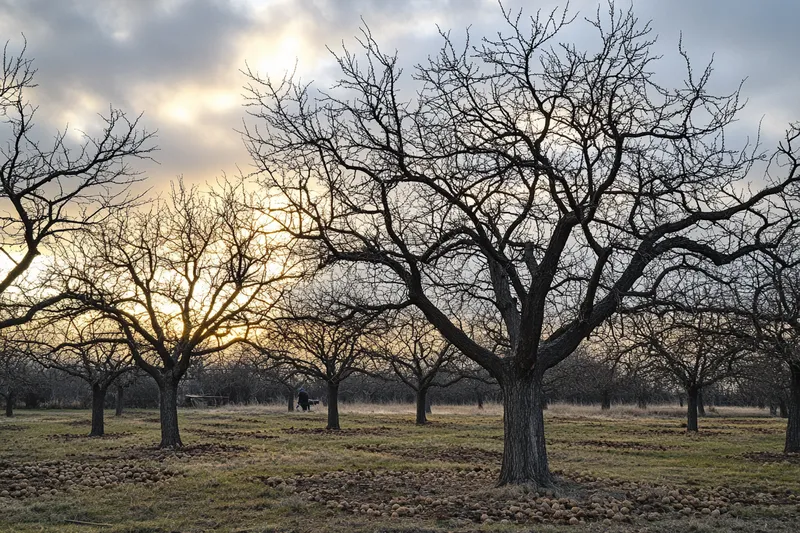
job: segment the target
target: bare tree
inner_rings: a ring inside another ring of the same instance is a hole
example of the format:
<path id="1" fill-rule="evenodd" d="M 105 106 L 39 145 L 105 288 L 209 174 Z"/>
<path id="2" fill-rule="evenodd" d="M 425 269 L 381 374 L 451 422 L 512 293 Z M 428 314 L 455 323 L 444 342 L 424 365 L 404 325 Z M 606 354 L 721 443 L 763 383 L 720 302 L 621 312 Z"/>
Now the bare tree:
<path id="1" fill-rule="evenodd" d="M 436 329 L 419 312 L 408 311 L 387 318 L 390 325 L 389 331 L 377 340 L 378 348 L 374 351 L 379 361 L 379 366 L 388 366 L 396 377 L 415 393 L 416 416 L 416 424 L 423 425 L 427 423 L 428 401 L 428 391 L 432 388 L 442 388 L 450 386 L 468 377 L 457 359 L 462 356 L 450 343 L 443 339 Z"/>
<path id="2" fill-rule="evenodd" d="M 107 391 L 121 376 L 134 370 L 135 366 L 127 340 L 116 323 L 96 316 L 78 315 L 65 320 L 51 320 L 46 323 L 36 321 L 25 329 L 26 343 L 30 356 L 44 367 L 56 369 L 86 382 L 90 385 L 92 394 L 91 428 L 89 436 L 104 436 L 104 413 Z"/>
<path id="3" fill-rule="evenodd" d="M 22 348 L 16 343 L 11 341 L 7 336 L 3 335 L 0 339 L 0 396 L 5 402 L 5 417 L 13 417 L 15 403 L 28 384 L 32 363 Z"/>
<path id="4" fill-rule="evenodd" d="M 296 290 L 293 296 L 285 298 L 281 303 L 279 314 L 273 319 L 270 327 L 264 334 L 274 337 L 272 342 L 262 343 L 257 341 L 253 344 L 271 359 L 273 366 L 294 368 L 301 375 L 324 381 L 327 387 L 327 430 L 340 430 L 340 420 L 338 407 L 339 387 L 344 380 L 356 373 L 366 373 L 370 347 L 367 342 L 367 337 L 374 333 L 374 315 L 343 312 L 336 304 L 336 299 L 329 294 L 306 286 L 304 291 Z M 280 349 L 270 349 L 276 341 L 281 345 Z"/>
<path id="5" fill-rule="evenodd" d="M 757 144 L 734 149 L 725 133 L 742 107 L 738 89 L 725 96 L 709 93 L 711 66 L 695 71 L 685 53 L 686 80 L 676 88 L 659 86 L 653 74 L 658 58 L 651 53 L 654 40 L 649 26 L 611 5 L 586 23 L 599 46 L 588 51 L 556 40 L 572 19 L 560 11 L 527 19 L 506 12 L 507 31 L 472 47 L 444 34 L 441 50 L 413 72 L 414 90 L 409 90 L 396 54 L 385 54 L 367 28 L 360 37 L 361 55 L 345 50 L 335 56 L 343 75 L 327 93 L 288 77 L 272 79 L 247 70 L 250 124 L 243 134 L 265 186 L 282 194 L 286 205 L 276 220 L 295 236 L 312 242 L 326 265 L 347 263 L 358 277 L 352 283 L 375 287 L 370 299 L 356 303 L 366 310 L 416 306 L 449 342 L 488 371 L 503 388 L 505 443 L 499 483 L 550 484 L 542 411 L 542 378 L 546 370 L 568 357 L 595 328 L 615 313 L 625 297 L 652 295 L 666 272 L 703 265 L 722 265 L 768 245 L 782 212 L 770 200 L 798 180 L 797 128 L 791 129 L 766 168 L 768 157 Z M 495 316 L 504 329 L 508 350 L 496 351 L 483 345 L 458 325 L 470 321 L 452 310 Z M 745 185 L 762 170 L 766 185 L 754 193 Z"/>
<path id="6" fill-rule="evenodd" d="M 631 351 L 642 350 L 650 360 L 653 366 L 684 389 L 687 396 L 687 432 L 697 432 L 700 400 L 703 389 L 721 381 L 741 377 L 743 370 L 742 363 L 753 354 L 754 345 L 742 333 L 742 321 L 723 314 L 710 312 L 689 312 L 678 310 L 667 310 L 659 313 L 645 312 L 628 317 L 626 328 L 627 337 L 632 342 Z"/>
<path id="7" fill-rule="evenodd" d="M 177 418 L 178 385 L 194 360 L 222 351 L 244 340 L 254 326 L 260 324 L 286 283 L 295 275 L 286 240 L 270 231 L 267 221 L 246 207 L 251 203 L 243 184 L 223 184 L 217 189 L 204 193 L 195 188 L 187 189 L 179 182 L 167 200 L 159 200 L 147 209 L 129 209 L 111 218 L 82 241 L 72 246 L 74 257 L 62 270 L 73 297 L 118 325 L 127 337 L 136 364 L 156 381 L 160 391 L 161 447 L 182 447 Z"/>
<path id="8" fill-rule="evenodd" d="M 742 282 L 738 292 L 738 302 L 737 311 L 751 317 L 755 328 L 754 338 L 760 343 L 763 355 L 767 358 L 765 375 L 774 373 L 777 367 L 788 366 L 788 400 L 787 425 L 784 453 L 800 453 L 800 256 L 798 252 L 800 233 L 794 231 L 783 242 L 780 250 L 769 258 L 758 262 L 755 269 L 751 268 L 747 284 Z M 778 395 L 783 391 L 774 391 Z"/>
<path id="9" fill-rule="evenodd" d="M 53 253 L 55 243 L 66 235 L 83 230 L 102 221 L 117 209 L 135 200 L 128 187 L 140 178 L 129 165 L 129 160 L 147 158 L 152 151 L 152 134 L 138 128 L 139 117 L 130 120 L 121 110 L 110 108 L 108 115 L 100 117 L 101 127 L 96 135 L 82 134 L 83 139 L 72 143 L 69 129 L 58 132 L 49 144 L 39 139 L 33 126 L 37 108 L 27 100 L 27 94 L 36 87 L 32 60 L 25 57 L 25 48 L 18 54 L 11 53 L 6 42 L 0 75 L 0 120 L 3 139 L 0 149 L 0 312 L 0 329 L 23 323 L 33 318 L 36 313 L 63 299 L 64 295 L 42 287 L 48 283 L 32 267 L 37 257 Z"/>

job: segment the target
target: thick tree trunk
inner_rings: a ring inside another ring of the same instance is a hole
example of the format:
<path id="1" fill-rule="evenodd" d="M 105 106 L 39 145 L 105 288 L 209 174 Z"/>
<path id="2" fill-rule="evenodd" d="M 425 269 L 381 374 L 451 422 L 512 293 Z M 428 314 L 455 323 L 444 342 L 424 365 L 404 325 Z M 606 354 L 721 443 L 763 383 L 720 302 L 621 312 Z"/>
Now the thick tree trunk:
<path id="1" fill-rule="evenodd" d="M 120 386 L 116 386 L 116 391 L 115 416 L 118 417 L 122 416 L 124 408 L 124 387 Z"/>
<path id="2" fill-rule="evenodd" d="M 552 481 L 547 458 L 542 400 L 541 382 L 539 377 L 510 375 L 505 377 L 502 382 L 504 409 L 504 450 L 499 482 L 500 485 L 513 484 L 529 484 L 539 487 L 550 486 Z"/>
<path id="3" fill-rule="evenodd" d="M 107 388 L 99 385 L 92 385 L 92 403 L 91 426 L 91 430 L 89 436 L 104 436 L 104 411 Z"/>
<path id="4" fill-rule="evenodd" d="M 610 410 L 611 406 L 611 393 L 607 390 L 603 390 L 601 393 L 601 410 Z"/>
<path id="5" fill-rule="evenodd" d="M 427 418 L 426 414 L 428 410 L 427 399 L 427 394 L 428 390 L 427 387 L 420 387 L 416 392 L 416 425 L 423 425 L 427 423 Z"/>
<path id="6" fill-rule="evenodd" d="M 15 398 L 15 394 L 10 391 L 6 397 L 5 414 L 6 417 L 13 417 L 13 411 Z"/>
<path id="7" fill-rule="evenodd" d="M 702 389 L 700 389 L 698 393 L 697 400 L 697 409 L 699 416 L 701 416 L 705 417 L 706 415 L 705 404 Z"/>
<path id="8" fill-rule="evenodd" d="M 331 430 L 340 430 L 338 403 L 338 398 L 339 384 L 328 380 L 327 387 L 328 395 L 327 418 L 327 425 L 326 429 Z"/>
<path id="9" fill-rule="evenodd" d="M 788 408 L 787 403 L 784 397 L 780 397 L 779 402 L 779 416 L 782 418 L 788 418 Z"/>
<path id="10" fill-rule="evenodd" d="M 183 445 L 180 437 L 177 412 L 177 397 L 178 381 L 167 376 L 162 383 L 159 383 L 160 395 L 159 401 L 160 405 L 161 439 L 160 448 L 181 448 Z"/>
<path id="11" fill-rule="evenodd" d="M 687 432 L 698 432 L 698 408 L 700 389 L 695 386 L 689 386 L 687 389 L 687 403 L 688 407 L 687 412 Z"/>
<path id="12" fill-rule="evenodd" d="M 790 364 L 790 380 L 788 416 L 784 453 L 800 453 L 800 362 L 794 362 Z"/>

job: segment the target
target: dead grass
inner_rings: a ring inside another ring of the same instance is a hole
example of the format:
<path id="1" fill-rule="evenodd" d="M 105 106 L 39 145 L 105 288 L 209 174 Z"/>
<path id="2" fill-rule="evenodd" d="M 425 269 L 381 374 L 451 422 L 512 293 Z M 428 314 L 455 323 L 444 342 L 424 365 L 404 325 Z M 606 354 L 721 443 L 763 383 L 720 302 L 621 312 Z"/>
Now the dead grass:
<path id="1" fill-rule="evenodd" d="M 523 490 L 493 488 L 502 450 L 501 406 L 433 406 L 432 424 L 421 428 L 413 424 L 413 405 L 342 404 L 342 432 L 326 432 L 323 408 L 309 413 L 286 413 L 284 404 L 182 410 L 179 414 L 186 451 L 166 452 L 154 450 L 160 436 L 156 411 L 131 411 L 121 418 L 107 417 L 108 438 L 78 438 L 89 411 L 20 411 L 12 420 L 0 420 L 0 469 L 30 465 L 38 469 L 36 497 L 0 498 L 0 532 L 132 532 L 403 531 L 531 531 L 532 522 L 501 524 L 480 522 L 481 504 L 489 514 L 528 500 Z M 579 500 L 595 493 L 623 498 L 636 493 L 650 502 L 655 491 L 681 490 L 691 495 L 735 494 L 743 503 L 738 509 L 728 503 L 719 519 L 663 511 L 654 522 L 641 518 L 609 524 L 587 517 L 586 523 L 573 526 L 539 522 L 535 531 L 712 531 L 717 532 L 796 531 L 800 486 L 800 460 L 780 455 L 785 421 L 767 417 L 765 411 L 723 408 L 700 421 L 701 433 L 693 437 L 682 430 L 683 410 L 676 406 L 655 406 L 645 411 L 629 406 L 615 406 L 605 412 L 596 407 L 555 404 L 546 413 L 551 466 L 563 474 L 559 495 Z M 132 464 L 148 472 L 165 469 L 176 474 L 155 483 L 126 483 L 79 487 L 71 491 L 40 491 L 49 463 L 101 466 Z M 394 518 L 378 513 L 392 510 L 388 503 L 421 495 L 434 503 L 421 502 L 419 512 Z M 369 515 L 360 508 L 330 506 L 327 501 L 358 500 L 377 509 Z M 109 526 L 81 525 L 73 521 L 102 523 Z M 294 482 L 293 492 L 285 480 Z"/>

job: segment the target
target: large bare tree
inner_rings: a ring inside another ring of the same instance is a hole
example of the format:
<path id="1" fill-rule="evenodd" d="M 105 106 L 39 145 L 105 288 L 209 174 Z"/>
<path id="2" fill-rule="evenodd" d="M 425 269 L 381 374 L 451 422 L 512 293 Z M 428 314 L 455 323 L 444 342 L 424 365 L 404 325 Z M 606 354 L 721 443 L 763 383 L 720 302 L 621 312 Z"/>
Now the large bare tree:
<path id="1" fill-rule="evenodd" d="M 173 188 L 168 198 L 157 201 L 146 209 L 128 209 L 109 219 L 81 241 L 73 244 L 70 264 L 61 268 L 65 282 L 74 298 L 119 326 L 127 338 L 136 364 L 156 381 L 160 392 L 161 447 L 182 447 L 178 425 L 177 410 L 178 385 L 195 359 L 223 351 L 246 338 L 254 326 L 261 323 L 286 283 L 295 275 L 288 242 L 270 228 L 266 219 L 246 206 L 253 203 L 243 184 L 223 184 L 207 192 L 185 187 L 182 182 Z"/>
<path id="2" fill-rule="evenodd" d="M 150 157 L 152 135 L 138 127 L 139 117 L 129 119 L 122 110 L 110 108 L 108 114 L 100 117 L 101 124 L 96 133 L 82 133 L 80 138 L 73 140 L 73 132 L 65 128 L 48 141 L 34 127 L 37 107 L 28 101 L 28 95 L 36 86 L 32 60 L 26 57 L 24 48 L 18 54 L 11 53 L 8 42 L 4 48 L 0 78 L 0 222 L 0 329 L 26 322 L 38 312 L 61 300 L 64 296 L 52 290 L 41 274 L 45 265 L 31 269 L 37 257 L 53 254 L 53 243 L 65 236 L 99 223 L 113 212 L 136 198 L 129 186 L 141 178 L 130 166 L 130 160 Z"/>
<path id="3" fill-rule="evenodd" d="M 616 312 L 624 298 L 650 296 L 667 272 L 704 265 L 721 265 L 769 245 L 782 213 L 770 200 L 798 180 L 797 128 L 792 128 L 773 154 L 765 154 L 757 143 L 733 147 L 727 134 L 742 107 L 738 87 L 724 96 L 710 93 L 711 65 L 696 71 L 685 54 L 685 79 L 674 88 L 658 85 L 652 32 L 635 14 L 610 6 L 585 22 L 585 32 L 597 44 L 588 50 L 557 40 L 573 19 L 561 11 L 529 18 L 506 13 L 507 29 L 495 37 L 462 44 L 446 33 L 440 50 L 405 78 L 396 54 L 385 54 L 367 28 L 359 38 L 360 54 L 345 50 L 335 55 L 342 77 L 330 90 L 318 90 L 289 77 L 273 79 L 248 70 L 249 124 L 243 135 L 266 187 L 281 192 L 285 203 L 279 222 L 296 237 L 310 241 L 326 264 L 351 264 L 357 283 L 376 287 L 368 300 L 356 302 L 367 310 L 415 305 L 449 342 L 495 377 L 503 389 L 505 444 L 499 483 L 551 484 L 546 450 L 541 388 L 544 372 L 569 356 L 594 329 Z M 491 349 L 458 325 L 471 322 L 462 312 L 494 316 L 505 332 L 507 349 Z M 747 184 L 763 178 L 755 191 Z"/>

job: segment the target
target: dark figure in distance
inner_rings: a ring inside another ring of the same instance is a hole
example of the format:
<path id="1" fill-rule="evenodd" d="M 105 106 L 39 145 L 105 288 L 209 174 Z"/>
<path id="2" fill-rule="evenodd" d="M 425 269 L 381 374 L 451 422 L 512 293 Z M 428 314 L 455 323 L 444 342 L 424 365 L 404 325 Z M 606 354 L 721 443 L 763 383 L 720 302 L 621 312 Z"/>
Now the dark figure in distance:
<path id="1" fill-rule="evenodd" d="M 301 387 L 298 393 L 298 405 L 301 407 L 303 411 L 308 411 L 310 407 L 309 396 L 306 390 Z"/>

